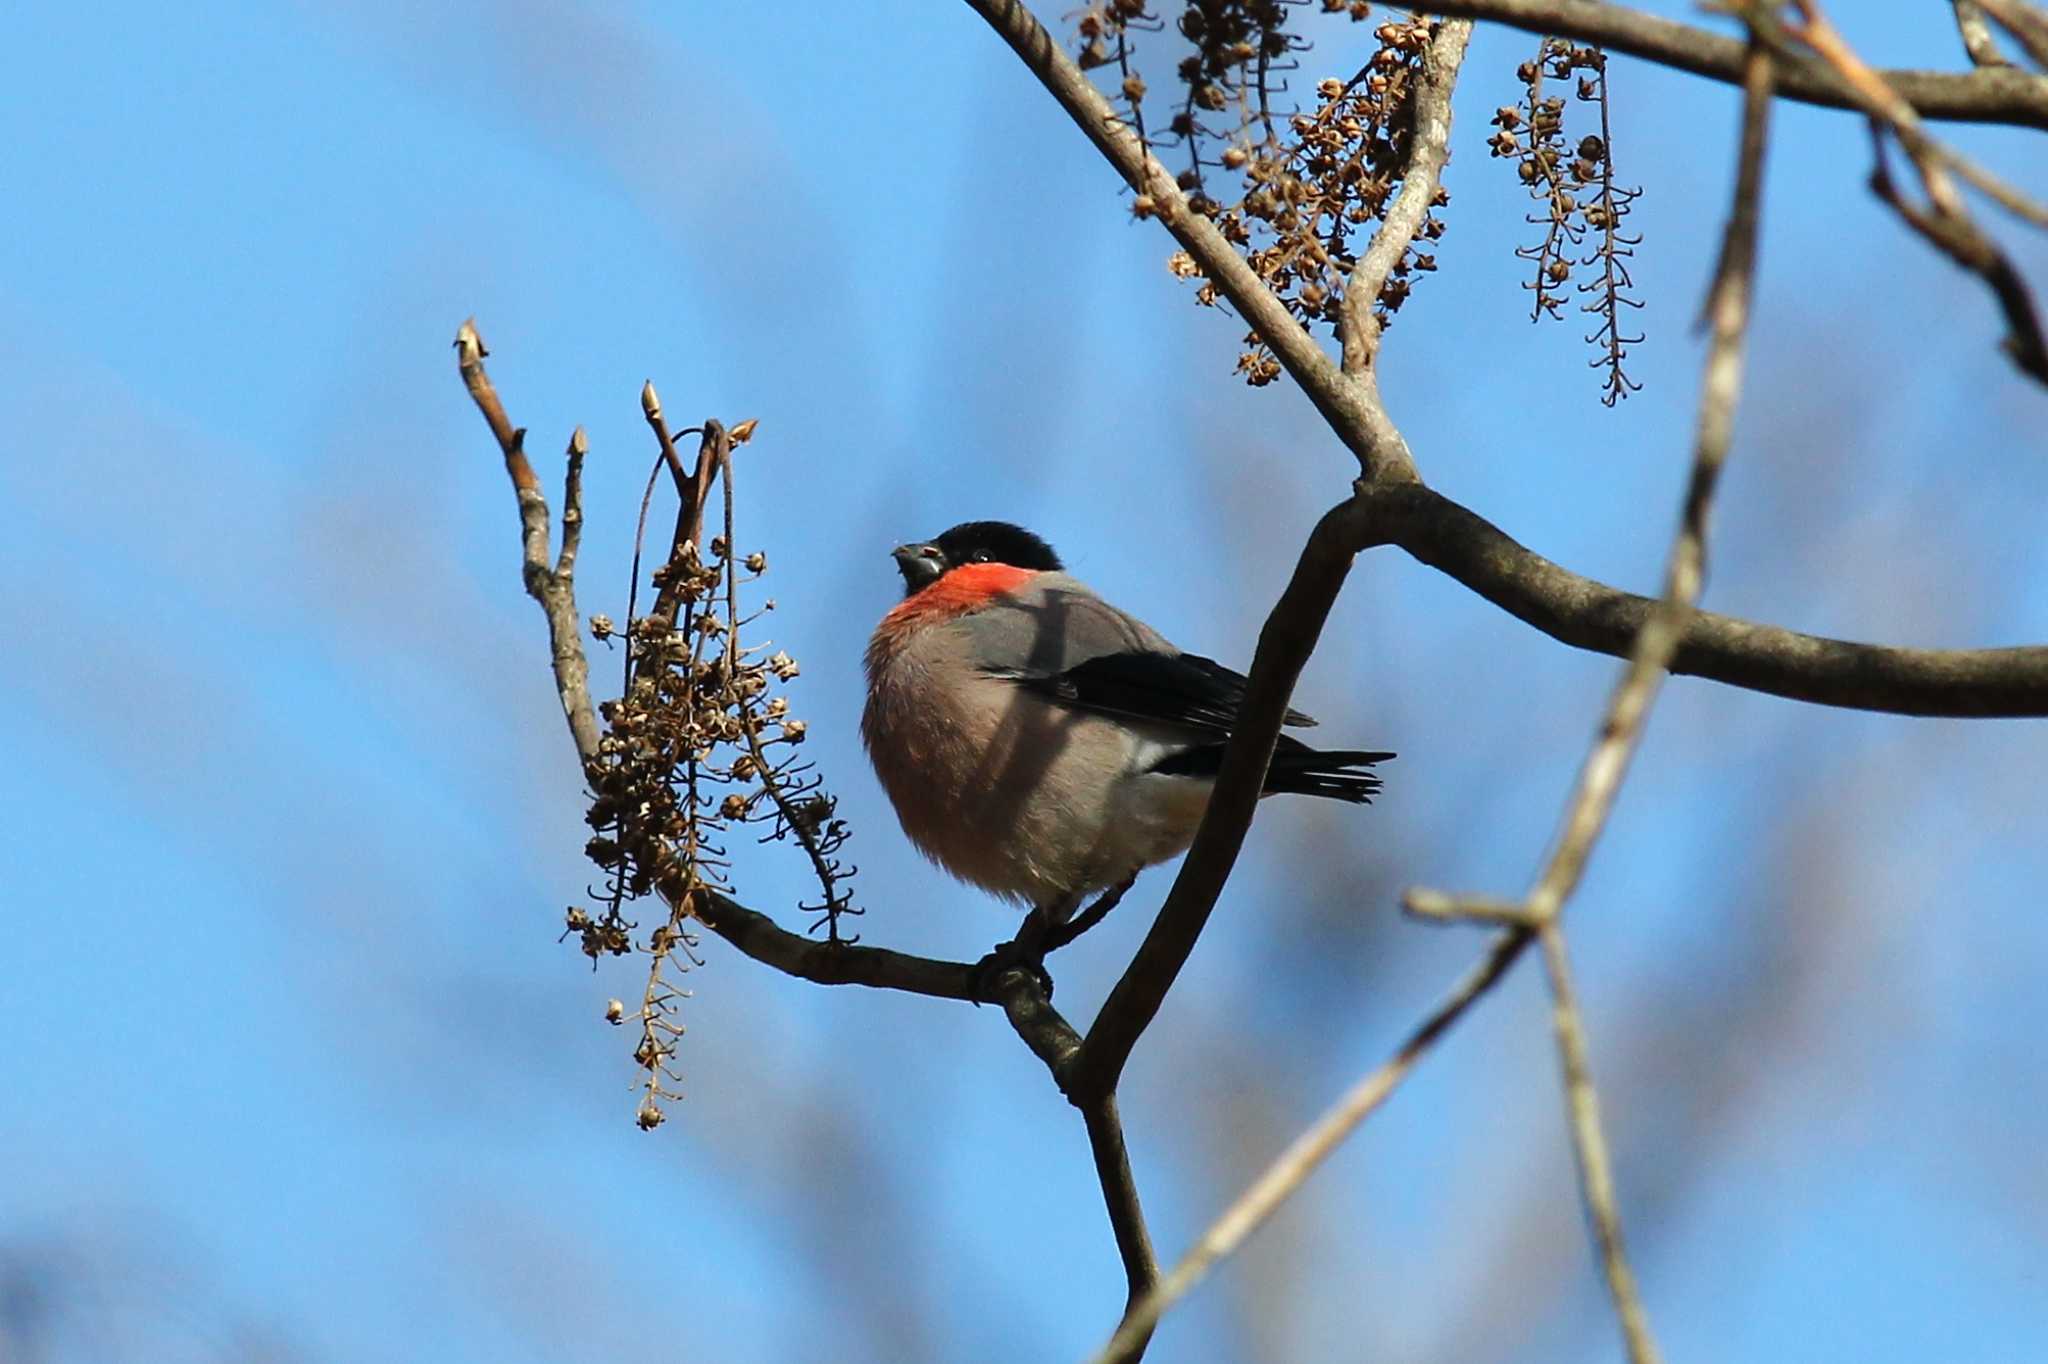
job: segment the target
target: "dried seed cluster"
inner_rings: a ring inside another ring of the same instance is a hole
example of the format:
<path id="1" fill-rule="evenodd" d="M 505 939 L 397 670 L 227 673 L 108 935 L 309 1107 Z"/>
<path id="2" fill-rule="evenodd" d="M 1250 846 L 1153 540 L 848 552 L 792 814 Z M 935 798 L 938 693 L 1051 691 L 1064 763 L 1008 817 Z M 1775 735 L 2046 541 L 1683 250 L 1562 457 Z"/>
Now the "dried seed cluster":
<path id="1" fill-rule="evenodd" d="M 663 1121 L 662 1100 L 675 1098 L 673 1058 L 683 1031 L 676 1008 L 688 994 L 670 984 L 665 973 L 699 965 L 691 923 L 704 897 L 729 890 L 726 838 L 735 826 L 752 826 L 762 842 L 792 840 L 808 855 L 822 891 L 807 905 L 834 941 L 842 941 L 842 917 L 861 912 L 850 902 L 852 869 L 838 857 L 850 833 L 812 765 L 796 754 L 808 731 L 775 689 L 800 673 L 793 657 L 743 640 L 774 602 L 751 614 L 740 614 L 737 590 L 767 572 L 765 554 L 734 555 L 728 495 L 726 533 L 709 541 L 707 561 L 687 542 L 652 578 L 669 607 L 633 620 L 625 633 L 629 664 L 625 695 L 598 707 L 607 728 L 587 777 L 590 789 L 588 854 L 605 875 L 602 908 L 569 908 L 566 929 L 592 959 L 644 950 L 651 962 L 638 1017 L 641 1033 L 634 1060 L 647 1073 L 637 1121 L 648 1129 Z M 638 944 L 624 905 L 658 890 L 671 904 L 669 915 Z M 593 637 L 606 641 L 618 635 L 613 621 L 599 615 L 590 622 Z M 630 1015 L 622 1008 L 606 1015 L 616 1025 Z"/>
<path id="2" fill-rule="evenodd" d="M 1520 104 L 1499 108 L 1492 121 L 1497 130 L 1489 142 L 1492 155 L 1514 161 L 1519 177 L 1540 209 L 1526 219 L 1543 230 L 1538 243 L 1518 248 L 1516 254 L 1533 265 L 1533 277 L 1523 285 L 1535 295 L 1531 319 L 1559 318 L 1572 290 L 1575 268 L 1584 271 L 1574 290 L 1586 298 L 1579 310 L 1598 316 L 1600 323 L 1586 339 L 1597 351 L 1590 365 L 1606 370 L 1602 402 L 1611 405 L 1640 387 L 1622 368 L 1628 347 L 1644 338 L 1623 332 L 1620 309 L 1643 306 L 1626 292 L 1633 287 L 1628 263 L 1641 239 L 1620 229 L 1641 190 L 1615 186 L 1604 52 L 1546 36 L 1535 57 L 1518 65 L 1516 74 L 1526 91 Z M 1574 82 L 1577 101 L 1598 107 L 1600 130 L 1572 141 L 1565 131 L 1566 95 L 1546 93 L 1546 81 Z M 1590 234 L 1592 245 L 1580 256 Z"/>
<path id="3" fill-rule="evenodd" d="M 1417 18 L 1381 25 L 1375 34 L 1380 44 L 1365 70 L 1348 83 L 1326 78 L 1316 87 L 1320 105 L 1287 121 L 1294 140 L 1278 157 L 1247 156 L 1245 197 L 1217 218 L 1225 237 L 1244 248 L 1255 272 L 1305 325 L 1337 324 L 1350 275 L 1375 223 L 1383 219 L 1400 185 L 1409 157 L 1411 90 L 1436 22 Z M 1439 187 L 1414 243 L 1392 268 L 1373 306 L 1383 327 L 1409 296 L 1413 275 L 1436 269 L 1434 254 L 1421 246 L 1442 237 L 1446 225 L 1434 210 L 1448 204 L 1448 193 Z M 1254 386 L 1279 377 L 1279 363 L 1253 335 L 1237 367 Z"/>
<path id="4" fill-rule="evenodd" d="M 1437 22 L 1414 15 L 1382 24 L 1373 32 L 1379 46 L 1351 80 L 1325 79 L 1315 87 L 1316 104 L 1290 113 L 1280 108 L 1306 42 L 1284 26 L 1296 6 L 1279 0 L 1202 0 L 1182 6 L 1174 27 L 1193 50 L 1176 65 L 1180 95 L 1158 146 L 1183 148 L 1187 164 L 1177 179 L 1194 211 L 1212 219 L 1303 324 L 1336 326 L 1362 232 L 1384 216 L 1406 166 L 1411 86 Z M 1139 5 L 1123 2 L 1089 7 L 1079 18 L 1082 66 L 1117 63 L 1124 76 L 1118 91 L 1131 124 L 1143 136 L 1145 85 L 1132 68 L 1132 30 L 1164 25 Z M 1374 301 L 1383 325 L 1407 298 L 1414 274 L 1436 267 L 1432 253 L 1412 246 Z M 1279 362 L 1255 335 L 1248 335 L 1236 369 L 1254 386 L 1269 383 L 1280 376 Z M 1220 297 L 1189 254 L 1176 251 L 1167 264 L 1176 277 L 1200 280 L 1196 302 L 1215 307 Z M 1363 21 L 1372 8 L 1358 0 L 1321 0 L 1322 11 Z M 1431 212 L 1418 238 L 1423 243 L 1441 236 L 1445 224 Z M 1150 195 L 1135 197 L 1131 211 L 1142 219 L 1157 210 Z M 1431 208 L 1449 202 L 1441 190 Z"/>

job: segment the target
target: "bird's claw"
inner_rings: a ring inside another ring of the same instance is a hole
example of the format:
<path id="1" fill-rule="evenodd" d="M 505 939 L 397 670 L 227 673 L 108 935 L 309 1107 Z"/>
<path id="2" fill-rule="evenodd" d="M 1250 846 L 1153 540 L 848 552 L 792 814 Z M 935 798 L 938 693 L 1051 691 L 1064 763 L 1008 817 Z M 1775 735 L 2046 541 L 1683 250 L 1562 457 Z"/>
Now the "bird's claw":
<path id="1" fill-rule="evenodd" d="M 993 989 L 1003 975 L 1014 968 L 1030 972 L 1036 979 L 1046 999 L 1050 1001 L 1054 988 L 1054 983 L 1045 965 L 1043 950 L 1013 940 L 998 945 L 984 956 L 971 968 L 970 985 L 970 1002 L 979 1007 L 983 1002 L 994 1003 L 1001 1002 Z"/>

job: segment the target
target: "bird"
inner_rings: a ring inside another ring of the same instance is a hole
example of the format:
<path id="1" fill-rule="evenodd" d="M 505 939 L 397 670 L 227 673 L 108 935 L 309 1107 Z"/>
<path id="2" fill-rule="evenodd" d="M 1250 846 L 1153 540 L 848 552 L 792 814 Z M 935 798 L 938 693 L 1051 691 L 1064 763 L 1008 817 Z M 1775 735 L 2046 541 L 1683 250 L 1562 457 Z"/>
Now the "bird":
<path id="1" fill-rule="evenodd" d="M 892 552 L 905 592 L 875 628 L 865 654 L 867 693 L 861 725 L 864 747 L 908 837 L 921 852 L 954 876 L 1060 925 L 1094 892 L 1125 885 L 1141 870 L 1185 852 L 1196 833 L 1245 698 L 1248 679 L 1210 658 L 1182 651 L 1149 625 L 1106 601 L 1072 575 L 1045 539 L 1009 521 L 983 520 L 958 524 L 932 540 L 902 544 Z M 1381 751 L 1316 749 L 1282 734 L 1261 794 L 1296 793 L 1366 804 L 1382 786 L 1370 768 L 1396 755 Z M 1312 717 L 1289 709 L 1286 725 L 1313 726 Z"/>

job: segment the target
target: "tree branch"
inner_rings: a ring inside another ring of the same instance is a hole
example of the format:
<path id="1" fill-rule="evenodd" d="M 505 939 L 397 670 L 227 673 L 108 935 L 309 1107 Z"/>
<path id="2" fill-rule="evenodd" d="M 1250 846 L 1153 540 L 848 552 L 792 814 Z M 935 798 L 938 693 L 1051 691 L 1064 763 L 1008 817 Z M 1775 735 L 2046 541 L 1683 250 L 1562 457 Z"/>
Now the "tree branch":
<path id="1" fill-rule="evenodd" d="M 1280 358 L 1370 474 L 1371 533 L 1353 543 L 1394 543 L 1550 636 L 1572 646 L 1626 658 L 1653 602 L 1570 572 L 1527 549 L 1474 512 L 1420 484 L 1406 442 L 1372 389 L 1349 381 L 1206 220 L 1190 212 L 1176 185 L 1023 5 L 1013 0 L 967 0 L 1018 54 L 1125 179 L 1154 198 L 1169 230 Z M 1690 625 L 1670 670 L 1811 703 L 1912 715 L 1999 717 L 2048 715 L 2048 647 L 1936 650 L 1896 648 L 1823 638 L 1711 613 L 1698 613 Z M 1604 27 L 1617 13 L 1642 21 L 1665 42 L 1704 40 L 1716 65 L 1700 74 L 1738 80 L 1743 50 L 1740 42 L 1583 0 L 1452 0 L 1439 11 L 1499 19 L 1527 28 L 1605 42 L 1613 36 Z M 1914 85 L 1886 72 L 1895 89 L 1906 94 Z M 1941 80 L 1973 82 L 1992 72 Z M 1945 117 L 1939 105 L 1921 112 Z"/>
<path id="2" fill-rule="evenodd" d="M 1208 219 L 1193 211 L 1171 172 L 1153 157 L 1137 134 L 1037 20 L 1022 0 L 965 0 L 1010 47 L 1134 191 L 1151 199 L 1154 214 L 1268 347 L 1356 457 L 1368 477 L 1413 478 L 1413 466 L 1405 442 L 1382 406 L 1368 374 L 1362 382 L 1344 374 L 1319 342 L 1306 331 Z"/>
<path id="3" fill-rule="evenodd" d="M 2011 65 L 1998 48 L 1983 10 L 1974 0 L 1951 0 L 1959 36 L 1971 61 L 1979 67 L 1994 67 Z"/>
<path id="4" fill-rule="evenodd" d="M 1216 1261 L 1230 1254 L 1288 1199 L 1361 1122 L 1379 1108 L 1447 1030 L 1504 976 L 1535 935 L 1528 928 L 1514 928 L 1499 934 L 1484 957 L 1412 1031 L 1387 1061 L 1360 1080 L 1291 1144 L 1211 1226 L 1150 1295 L 1129 1312 L 1092 1364 L 1125 1364 L 1134 1359 L 1162 1315 L 1204 1276 Z"/>
<path id="5" fill-rule="evenodd" d="M 559 568 L 549 567 L 549 512 L 540 484 L 523 450 L 524 430 L 512 426 L 482 363 L 489 352 L 470 319 L 460 326 L 455 343 L 461 377 L 500 447 L 518 503 L 522 533 L 522 576 L 527 592 L 542 606 L 549 627 L 552 665 L 559 698 L 582 765 L 587 768 L 598 756 L 599 730 L 588 688 L 588 665 L 581 642 L 581 624 L 574 593 L 573 568 L 582 519 L 580 474 L 582 453 L 576 435 L 571 438 L 565 492 L 563 555 Z"/>
<path id="6" fill-rule="evenodd" d="M 1114 1093 L 1092 1098 L 1081 1107 L 1104 1199 L 1127 1278 L 1126 1320 L 1153 1291 L 1158 1281 L 1157 1265 L 1137 1194 Z M 1133 1358 L 1142 1353 L 1151 1331 L 1140 1331 Z"/>
<path id="7" fill-rule="evenodd" d="M 921 957 L 876 947 L 839 944 L 809 938 L 784 929 L 767 916 L 701 886 L 694 891 L 698 905 L 697 919 L 743 954 L 782 973 L 823 985 L 857 985 L 970 1002 L 976 998 L 973 968 L 968 964 Z M 672 893 L 664 887 L 664 899 Z"/>
<path id="8" fill-rule="evenodd" d="M 578 426 L 568 446 L 562 554 L 552 570 L 548 565 L 548 507 L 523 448 L 523 430 L 513 427 L 481 363 L 487 352 L 472 322 L 464 322 L 456 342 L 461 377 L 501 447 L 520 507 L 525 585 L 546 610 L 555 659 L 555 671 L 572 737 L 586 771 L 599 759 L 599 734 L 589 698 L 572 577 L 582 523 L 581 472 L 588 441 Z M 987 987 L 977 967 L 834 940 L 822 942 L 796 934 L 709 887 L 673 879 L 656 888 L 672 909 L 687 896 L 692 918 L 755 961 L 796 978 L 824 985 L 854 985 L 978 1003 Z M 1157 1268 L 1133 1178 L 1114 1096 L 1109 1092 L 1077 1098 L 1070 1081 L 1082 1044 L 1080 1036 L 1052 1005 L 1035 972 L 1013 968 L 1003 972 L 993 987 L 1016 1034 L 1046 1065 L 1056 1084 L 1081 1111 L 1126 1279 L 1126 1311 L 1156 1283 Z M 642 406 L 683 499 L 670 564 L 701 535 L 704 507 L 713 477 L 723 468 L 730 497 L 730 445 L 750 433 L 752 422 L 743 423 L 729 435 L 717 421 L 706 421 L 697 466 L 685 473 L 650 382 L 643 390 Z M 1102 913 L 1128 888 L 1128 883 L 1103 898 Z"/>
<path id="9" fill-rule="evenodd" d="M 1357 497 L 1329 511 L 1310 534 L 1292 579 L 1261 631 L 1246 691 L 1201 825 L 1163 906 L 1131 962 L 1101 1008 L 1076 1063 L 1072 1092 L 1084 1098 L 1113 1093 L 1133 1047 L 1154 1016 L 1198 939 L 1233 868 L 1255 810 L 1293 686 L 1314 649 L 1331 607 L 1366 536 L 1354 522 L 1364 503 Z"/>
<path id="10" fill-rule="evenodd" d="M 1813 0 L 1799 0 L 1804 22 L 1798 30 L 1786 30 L 1775 17 L 1758 23 L 1759 37 L 1770 43 L 1781 61 L 1797 52 L 1789 46 L 1795 37 L 1837 72 L 1871 120 L 1875 159 L 1871 182 L 1872 191 L 1932 245 L 1984 281 L 2006 316 L 2009 333 L 2002 347 L 2024 374 L 2048 386 L 2048 347 L 2026 284 L 2001 248 L 1976 225 L 1949 175 L 1951 171 L 1988 193 L 2002 205 L 2039 225 L 2048 226 L 2048 212 L 1927 134 L 1914 110 L 1853 52 Z M 1887 128 L 1911 156 L 1931 207 L 1924 211 L 1906 199 L 1892 182 L 1885 157 L 1883 132 Z"/>
<path id="11" fill-rule="evenodd" d="M 1112 1094 L 1130 1053 L 1190 954 L 1232 869 L 1251 820 L 1293 684 L 1314 648 L 1321 626 L 1359 548 L 1370 539 L 1346 525 L 1357 499 L 1328 514 L 1308 539 L 1293 581 L 1268 619 L 1250 671 L 1250 686 L 1199 833 L 1149 934 L 1092 1025 L 1074 1071 L 1076 1101 Z M 1193 211 L 1173 179 L 1023 4 L 1013 0 L 967 0 L 1013 49 L 1135 190 L 1152 197 L 1154 213 L 1259 333 L 1358 457 L 1367 483 L 1409 483 L 1416 475 L 1406 444 L 1383 408 L 1368 362 L 1378 331 L 1352 324 L 1351 362 L 1341 369 L 1292 316 L 1209 221 Z M 1453 23 L 1438 30 L 1417 95 L 1416 122 L 1402 194 L 1355 272 L 1368 308 L 1378 286 L 1425 220 L 1447 145 L 1450 95 L 1469 29 Z"/>
<path id="12" fill-rule="evenodd" d="M 1753 279 L 1774 70 L 1773 52 L 1756 38 L 1745 58 L 1743 119 L 1735 190 L 1706 313 L 1712 332 L 1702 385 L 1692 473 L 1670 552 L 1663 596 L 1645 620 L 1578 779 L 1557 843 L 1521 908 L 1540 940 L 1553 1004 L 1553 1023 L 1583 1197 L 1598 1245 L 1603 1270 L 1632 1364 L 1655 1364 L 1659 1357 L 1626 1253 L 1582 1017 L 1572 979 L 1560 912 L 1580 882 L 1593 846 L 1603 832 L 1668 666 L 1674 657 L 1703 587 L 1706 567 L 1706 529 L 1715 489 L 1731 443 Z M 1432 893 L 1408 897 L 1411 908 L 1434 914 L 1457 913 L 1456 905 Z M 1479 901 L 1470 908 L 1472 916 L 1496 922 L 1501 916 L 1497 901 Z"/>
<path id="13" fill-rule="evenodd" d="M 1502 23 L 1535 34 L 1568 37 L 1733 85 L 1742 79 L 1744 43 L 1738 39 L 1596 0 L 1436 0 L 1429 8 L 1434 13 Z M 1964 74 L 1891 69 L 1881 73 L 1886 83 L 1925 118 L 1953 121 L 2003 123 L 2048 130 L 2048 79 L 2010 67 L 1980 67 Z M 1776 94 L 1798 101 L 1840 108 L 1857 108 L 1853 93 L 1823 62 L 1801 56 L 1782 65 Z"/>
<path id="14" fill-rule="evenodd" d="M 1453 19 L 1442 24 L 1432 40 L 1412 90 L 1409 154 L 1400 191 L 1365 253 L 1357 261 L 1346 285 L 1341 307 L 1341 370 L 1356 380 L 1370 375 L 1382 332 L 1376 308 L 1382 288 L 1422 228 L 1437 197 L 1449 151 L 1453 91 L 1470 36 L 1471 22 Z"/>
<path id="15" fill-rule="evenodd" d="M 2048 716 L 2048 646 L 2026 646 L 1956 650 L 1903 648 L 1831 639 L 1709 612 L 1697 612 L 1687 627 L 1669 670 L 1814 704 L 1908 715 L 1990 718 Z M 1375 492 L 1375 515 L 1386 539 L 1552 638 L 1578 648 L 1626 658 L 1654 601 L 1571 572 L 1523 546 L 1479 515 L 1427 487 L 1417 485 Z"/>
<path id="16" fill-rule="evenodd" d="M 1980 23 L 1987 12 L 2021 46 L 2032 60 L 2043 67 L 2048 69 L 2048 10 L 2024 0 L 1958 0 L 1959 13 L 1964 4 L 1970 4 Z M 1971 56 L 1977 56 L 1974 47 Z"/>

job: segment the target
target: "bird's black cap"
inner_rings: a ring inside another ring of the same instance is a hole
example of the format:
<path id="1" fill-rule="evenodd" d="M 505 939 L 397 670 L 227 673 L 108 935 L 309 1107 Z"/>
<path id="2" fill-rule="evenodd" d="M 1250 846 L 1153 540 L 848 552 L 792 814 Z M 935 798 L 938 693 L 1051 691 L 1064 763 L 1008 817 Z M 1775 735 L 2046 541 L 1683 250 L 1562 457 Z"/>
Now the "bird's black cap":
<path id="1" fill-rule="evenodd" d="M 905 581 L 906 595 L 915 593 L 952 568 L 973 563 L 998 563 L 1033 571 L 1058 571 L 1064 566 L 1056 553 L 1044 539 L 1013 523 L 992 520 L 960 523 L 929 542 L 914 542 L 900 546 L 893 552 Z"/>

